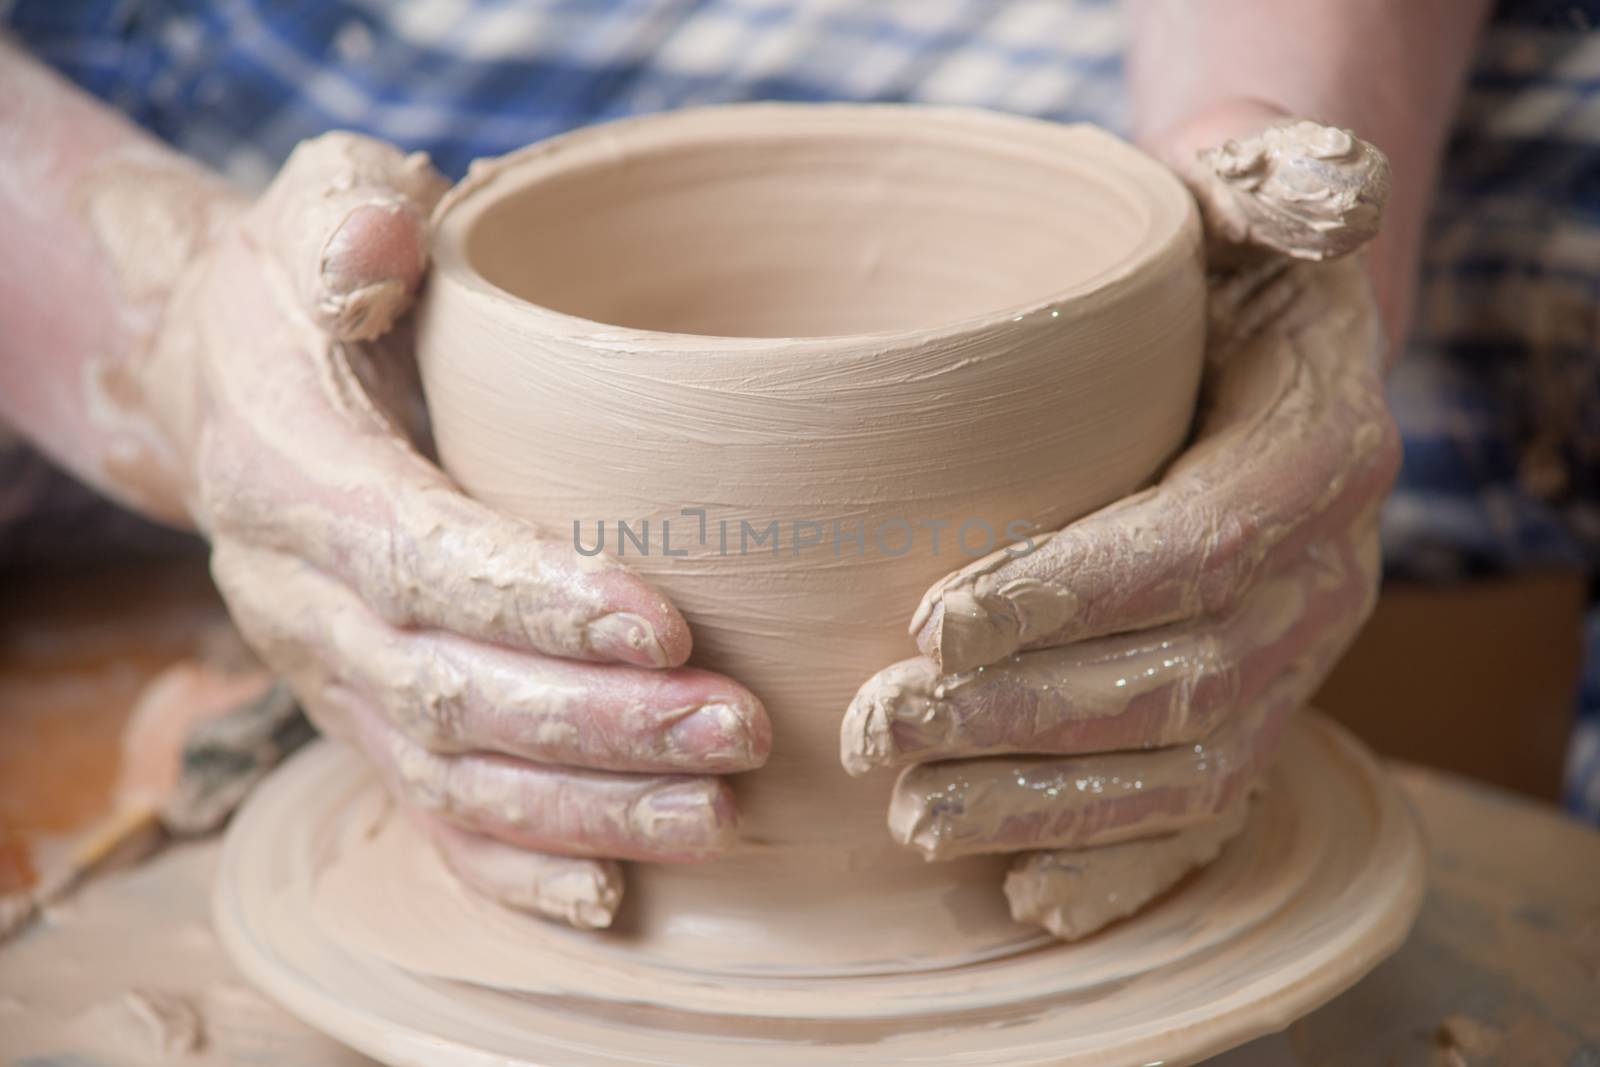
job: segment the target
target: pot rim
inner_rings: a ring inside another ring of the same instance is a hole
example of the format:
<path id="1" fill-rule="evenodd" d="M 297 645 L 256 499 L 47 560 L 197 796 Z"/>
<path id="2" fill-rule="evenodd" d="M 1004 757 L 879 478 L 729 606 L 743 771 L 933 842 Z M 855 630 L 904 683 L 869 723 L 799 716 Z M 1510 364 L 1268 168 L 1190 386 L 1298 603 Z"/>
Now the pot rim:
<path id="1" fill-rule="evenodd" d="M 428 286 L 446 280 L 491 302 L 515 308 L 548 336 L 603 351 L 741 351 L 801 348 L 813 353 L 921 345 L 1049 312 L 1057 319 L 1078 319 L 1141 283 L 1158 282 L 1173 269 L 1200 260 L 1201 230 L 1198 209 L 1186 186 L 1169 168 L 1123 139 L 1093 124 L 1057 122 L 982 108 L 920 104 L 752 102 L 686 108 L 623 118 L 567 131 L 499 157 L 474 160 L 466 177 L 447 192 L 431 215 L 432 249 Z M 848 136 L 864 136 L 889 120 L 903 127 L 913 121 L 924 136 L 975 134 L 1044 152 L 1056 142 L 1065 161 L 1082 148 L 1073 142 L 1098 142 L 1108 152 L 1107 185 L 1117 173 L 1144 178 L 1145 231 L 1126 254 L 1098 273 L 1040 298 L 929 326 L 838 334 L 751 336 L 687 333 L 618 325 L 565 312 L 512 293 L 489 280 L 472 265 L 465 245 L 482 214 L 534 183 L 563 170 L 584 149 L 625 137 L 656 137 L 676 126 L 690 129 L 730 118 L 740 121 L 742 128 L 728 135 L 790 136 L 835 121 Z"/>

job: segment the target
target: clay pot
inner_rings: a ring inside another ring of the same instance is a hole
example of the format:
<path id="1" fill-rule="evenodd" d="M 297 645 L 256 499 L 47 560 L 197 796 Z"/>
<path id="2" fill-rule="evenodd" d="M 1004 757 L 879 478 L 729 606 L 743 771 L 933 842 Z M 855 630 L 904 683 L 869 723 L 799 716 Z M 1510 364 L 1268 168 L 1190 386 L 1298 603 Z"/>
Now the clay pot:
<path id="1" fill-rule="evenodd" d="M 605 548 L 659 584 L 693 625 L 696 664 L 734 676 L 762 697 L 774 723 L 774 752 L 766 768 L 733 778 L 741 814 L 740 845 L 728 858 L 692 866 L 631 866 L 624 910 L 605 938 L 668 964 L 730 972 L 851 973 L 943 966 L 1006 953 L 1037 941 L 1037 931 L 1011 922 L 1001 891 L 1005 856 L 931 864 L 892 842 L 884 826 L 894 775 L 847 776 L 839 762 L 840 717 L 859 684 L 878 669 L 916 653 L 905 627 L 928 585 L 980 555 L 1065 523 L 1146 484 L 1185 439 L 1202 361 L 1204 288 L 1197 214 L 1183 186 L 1157 163 L 1103 132 L 981 112 L 903 107 L 749 105 L 652 116 L 566 134 L 476 170 L 439 208 L 434 268 L 419 315 L 419 359 L 442 463 L 470 494 L 498 508 L 594 547 L 604 521 Z"/>

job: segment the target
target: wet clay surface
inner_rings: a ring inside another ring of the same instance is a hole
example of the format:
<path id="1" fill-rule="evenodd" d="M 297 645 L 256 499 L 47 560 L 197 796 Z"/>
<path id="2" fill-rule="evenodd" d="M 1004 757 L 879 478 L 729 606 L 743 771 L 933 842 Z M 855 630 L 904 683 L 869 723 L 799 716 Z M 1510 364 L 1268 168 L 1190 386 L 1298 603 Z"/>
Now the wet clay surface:
<path id="1" fill-rule="evenodd" d="M 1416 930 L 1403 949 L 1346 994 L 1279 1033 L 1208 1061 L 1211 1067 L 1337 1067 L 1365 1063 L 1420 1067 L 1460 1064 L 1569 1065 L 1600 1054 L 1600 1024 L 1591 1008 L 1600 994 L 1600 898 L 1592 873 L 1600 867 L 1600 836 L 1539 806 L 1435 772 L 1401 767 L 1396 776 L 1417 809 L 1429 838 L 1432 884 Z M 0 949 L 0 1061 L 66 1066 L 250 1062 L 270 1067 L 315 1063 L 338 1067 L 372 1062 L 337 1047 L 250 990 L 226 961 L 208 926 L 206 905 L 219 847 L 214 841 L 168 852 L 144 867 L 98 883 L 16 943 Z M 151 1025 L 128 997 L 133 993 L 179 999 L 199 1016 L 203 1043 L 195 1055 L 162 1051 L 170 1031 Z M 136 1037 L 111 1048 L 93 1030 L 110 1018 Z"/>
<path id="2" fill-rule="evenodd" d="M 694 630 L 693 665 L 729 675 L 760 697 L 773 724 L 773 754 L 760 769 L 733 777 L 739 840 L 712 863 L 633 868 L 614 926 L 653 958 L 714 960 L 726 970 L 820 975 L 942 967 L 1007 953 L 1042 940 L 1038 929 L 1013 921 L 1002 891 L 1008 857 L 973 854 L 930 865 L 885 832 L 893 775 L 848 776 L 840 761 L 840 721 L 858 687 L 876 671 L 915 652 L 905 625 L 927 587 L 959 567 L 1123 497 L 1146 483 L 1186 435 L 1200 370 L 1205 299 L 1198 215 L 1187 192 L 1166 169 L 1106 133 L 962 110 L 762 105 L 688 111 L 586 129 L 480 165 L 439 204 L 430 285 L 418 309 L 418 359 L 442 464 L 465 491 L 496 510 L 589 545 L 609 527 L 608 551 L 663 590 Z M 622 521 L 645 542 L 618 543 Z"/>

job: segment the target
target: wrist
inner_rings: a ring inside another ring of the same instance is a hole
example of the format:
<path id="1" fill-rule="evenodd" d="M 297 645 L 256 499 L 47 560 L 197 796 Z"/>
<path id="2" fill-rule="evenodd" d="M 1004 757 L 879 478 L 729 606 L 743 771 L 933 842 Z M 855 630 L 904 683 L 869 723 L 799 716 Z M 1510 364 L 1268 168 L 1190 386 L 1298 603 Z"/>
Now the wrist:
<path id="1" fill-rule="evenodd" d="M 1141 139 L 1148 143 L 1241 99 L 1261 100 L 1288 114 L 1349 129 L 1380 148 L 1390 159 L 1393 180 L 1382 234 L 1366 254 L 1392 351 L 1406 333 L 1418 251 L 1443 147 L 1479 29 L 1491 5 L 1488 0 L 1419 0 L 1401 5 L 1384 0 L 1208 0 L 1134 0 L 1130 81 Z"/>
<path id="2" fill-rule="evenodd" d="M 99 252 L 120 326 L 114 347 L 85 357 L 81 379 L 84 409 L 98 446 L 103 488 L 123 502 L 152 517 L 174 525 L 191 526 L 192 459 L 202 417 L 196 289 L 206 253 L 217 231 L 237 216 L 247 202 L 214 175 L 183 159 L 137 143 L 94 164 L 71 193 Z"/>
<path id="3" fill-rule="evenodd" d="M 169 386 L 146 366 L 180 279 L 207 240 L 211 217 L 237 201 L 218 178 L 179 156 L 11 45 L 0 40 L 0 136 L 16 149 L 0 161 L 0 223 L 6 257 L 23 268 L 0 275 L 0 417 L 76 477 L 133 508 L 163 521 L 187 526 L 182 472 L 170 423 L 154 403 Z"/>

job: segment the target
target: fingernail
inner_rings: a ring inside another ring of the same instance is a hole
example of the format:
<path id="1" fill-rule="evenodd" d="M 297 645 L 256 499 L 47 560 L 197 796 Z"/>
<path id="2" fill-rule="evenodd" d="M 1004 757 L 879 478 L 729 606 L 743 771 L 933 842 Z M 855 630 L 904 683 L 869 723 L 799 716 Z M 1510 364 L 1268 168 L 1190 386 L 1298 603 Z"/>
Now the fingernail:
<path id="1" fill-rule="evenodd" d="M 606 615 L 589 623 L 585 630 L 588 648 L 600 656 L 643 667 L 660 668 L 668 666 L 668 658 L 650 623 L 641 617 L 630 613 L 620 612 Z"/>
<path id="2" fill-rule="evenodd" d="M 1060 634 L 1079 615 L 1080 605 L 1075 594 L 1060 584 L 1022 577 L 989 588 L 951 587 L 943 596 L 943 612 L 938 621 L 937 657 L 941 671 L 951 675 L 995 663 L 1026 646 L 1030 642 Z"/>
<path id="3" fill-rule="evenodd" d="M 342 294 L 390 279 L 406 280 L 416 272 L 415 249 L 401 247 L 401 242 L 415 244 L 414 230 L 400 228 L 395 218 L 407 209 L 404 203 L 396 199 L 377 199 L 351 209 L 329 236 L 322 248 L 319 269 L 319 279 L 326 290 L 336 294 Z"/>
<path id="4" fill-rule="evenodd" d="M 943 599 L 943 611 L 938 620 L 938 632 L 934 642 L 941 670 L 952 673 L 972 669 L 1003 658 L 1017 650 L 1019 624 L 1013 614 L 992 610 L 992 605 L 983 604 L 970 589 L 956 588 L 947 591 Z"/>
<path id="5" fill-rule="evenodd" d="M 961 853 L 957 848 L 966 828 L 966 781 L 948 782 L 943 787 L 930 790 L 917 783 L 913 777 L 920 768 L 913 768 L 901 777 L 891 798 L 888 823 L 891 836 L 901 844 L 917 850 L 927 860 L 943 859 Z"/>
<path id="6" fill-rule="evenodd" d="M 891 807 L 890 833 L 901 844 L 914 849 L 926 860 L 944 859 L 947 848 L 947 839 L 950 834 L 950 826 L 935 813 L 927 810 L 916 810 L 909 813 L 897 812 Z"/>
<path id="7" fill-rule="evenodd" d="M 730 703 L 712 703 L 700 707 L 679 719 L 665 734 L 667 749 L 680 757 L 685 768 L 710 772 L 721 772 L 752 769 L 764 761 L 757 751 L 757 743 L 749 709 Z"/>
<path id="8" fill-rule="evenodd" d="M 731 840 L 733 825 L 730 811 L 725 811 L 723 790 L 711 782 L 694 781 L 686 784 L 657 788 L 639 798 L 629 811 L 629 823 L 640 841 L 654 850 L 686 859 L 699 858 L 722 852 Z"/>

